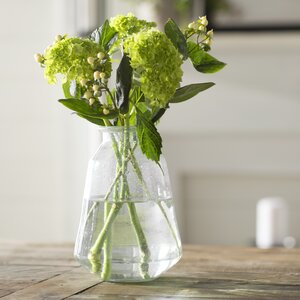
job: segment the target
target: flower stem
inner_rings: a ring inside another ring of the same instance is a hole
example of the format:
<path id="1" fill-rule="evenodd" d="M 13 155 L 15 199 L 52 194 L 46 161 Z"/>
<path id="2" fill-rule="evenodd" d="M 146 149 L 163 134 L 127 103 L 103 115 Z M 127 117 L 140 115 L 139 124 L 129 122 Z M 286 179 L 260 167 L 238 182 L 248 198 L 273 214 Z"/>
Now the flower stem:
<path id="1" fill-rule="evenodd" d="M 99 234 L 93 246 L 91 247 L 90 252 L 88 257 L 90 262 L 92 266 L 92 273 L 96 273 L 100 272 L 101 268 L 101 251 L 108 234 L 114 221 L 123 205 L 123 203 L 114 201 L 111 207 L 108 215 L 102 229 Z M 114 186 L 115 186 L 123 172 L 126 168 L 127 164 L 130 159 L 131 155 L 129 152 L 128 156 L 124 156 L 122 163 L 122 167 L 116 175 L 114 180 L 111 185 L 103 201 L 104 202 L 108 200 L 108 198 L 112 191 Z M 100 202 L 95 202 L 89 212 L 87 217 L 86 222 L 93 211 Z M 125 194 L 125 186 L 123 190 Z M 132 147 L 135 148 L 136 144 Z M 107 269 L 107 266 L 103 267 Z"/>
<path id="2" fill-rule="evenodd" d="M 123 205 L 120 201 L 119 203 L 113 203 L 104 225 L 94 244 L 90 250 L 88 258 L 91 263 L 92 267 L 92 273 L 96 273 L 100 272 L 101 268 L 101 250 L 106 239 L 109 230 L 110 230 L 113 223 Z"/>
<path id="3" fill-rule="evenodd" d="M 127 204 L 130 217 L 135 233 L 137 240 L 141 253 L 142 261 L 140 267 L 142 277 L 145 279 L 151 278 L 150 277 L 148 273 L 149 266 L 148 262 L 150 257 L 150 252 L 147 241 L 140 222 L 136 209 L 135 204 L 132 202 L 128 202 Z M 118 149 L 117 144 L 117 143 L 114 137 L 112 135 L 113 147 L 114 151 L 117 158 L 117 162 L 121 165 L 121 155 Z M 127 192 L 129 198 L 130 193 L 127 178 L 125 178 L 127 189 L 126 193 Z M 131 158 L 133 157 L 133 153 L 134 149 L 130 149 Z"/>
<path id="4" fill-rule="evenodd" d="M 101 275 L 101 277 L 105 280 L 111 277 L 111 261 L 112 241 L 112 231 L 108 229 L 106 238 L 103 245 L 103 267 Z M 111 209 L 111 204 L 108 200 L 104 204 L 104 223 L 107 222 L 108 217 Z M 116 184 L 115 187 L 116 189 Z"/>
<path id="5" fill-rule="evenodd" d="M 131 153 L 131 162 L 134 169 L 139 179 L 146 194 L 147 194 L 150 200 L 151 196 L 146 183 L 143 177 L 141 170 L 137 161 L 135 157 L 134 153 Z M 172 225 L 163 206 L 162 206 L 161 202 L 157 201 L 156 202 L 165 218 L 172 235 L 176 243 L 176 245 L 178 249 L 180 248 L 180 244 L 178 240 L 177 234 L 176 234 Z"/>

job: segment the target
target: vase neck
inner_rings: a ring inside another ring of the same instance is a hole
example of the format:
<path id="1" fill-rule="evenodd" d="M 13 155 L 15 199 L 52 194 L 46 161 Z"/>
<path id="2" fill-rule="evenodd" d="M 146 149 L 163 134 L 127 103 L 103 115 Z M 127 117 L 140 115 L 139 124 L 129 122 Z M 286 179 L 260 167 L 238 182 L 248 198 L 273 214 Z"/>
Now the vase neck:
<path id="1" fill-rule="evenodd" d="M 127 136 L 130 142 L 134 140 L 136 141 L 137 140 L 137 136 L 136 127 L 132 126 L 128 128 L 123 127 L 119 126 L 116 126 L 112 127 L 105 127 L 100 129 L 100 130 L 102 134 L 102 138 L 103 142 L 112 141 L 121 142 L 124 140 L 125 136 Z"/>

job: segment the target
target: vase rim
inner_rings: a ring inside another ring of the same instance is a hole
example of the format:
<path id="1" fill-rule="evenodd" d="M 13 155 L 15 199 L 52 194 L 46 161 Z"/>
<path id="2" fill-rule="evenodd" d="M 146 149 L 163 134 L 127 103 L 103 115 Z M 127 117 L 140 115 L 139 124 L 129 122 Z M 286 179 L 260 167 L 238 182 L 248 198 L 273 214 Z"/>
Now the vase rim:
<path id="1" fill-rule="evenodd" d="M 98 127 L 100 131 L 101 132 L 123 132 L 125 128 L 124 126 L 100 126 Z M 130 126 L 128 127 L 129 131 L 136 131 L 136 126 Z"/>

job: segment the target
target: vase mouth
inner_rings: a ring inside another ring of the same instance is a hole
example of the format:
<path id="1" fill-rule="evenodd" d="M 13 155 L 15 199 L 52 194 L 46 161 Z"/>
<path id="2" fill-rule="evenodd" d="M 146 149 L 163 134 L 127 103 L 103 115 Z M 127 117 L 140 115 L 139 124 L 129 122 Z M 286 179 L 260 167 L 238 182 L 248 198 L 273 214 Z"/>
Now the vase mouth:
<path id="1" fill-rule="evenodd" d="M 98 128 L 100 132 L 104 133 L 109 132 L 107 133 L 118 132 L 124 132 L 125 128 L 124 126 L 99 126 Z M 128 129 L 129 131 L 134 132 L 136 131 L 136 126 L 129 126 Z"/>

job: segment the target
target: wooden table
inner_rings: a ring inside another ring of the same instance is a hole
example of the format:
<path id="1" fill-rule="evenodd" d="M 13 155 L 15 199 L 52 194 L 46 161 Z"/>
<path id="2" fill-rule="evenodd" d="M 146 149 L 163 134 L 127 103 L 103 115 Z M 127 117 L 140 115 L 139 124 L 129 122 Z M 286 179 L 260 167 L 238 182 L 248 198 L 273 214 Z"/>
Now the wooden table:
<path id="1" fill-rule="evenodd" d="M 182 260 L 168 272 L 160 278 L 151 282 L 136 284 L 125 284 L 103 283 L 96 277 L 88 273 L 73 260 L 72 253 L 72 245 L 16 244 L 0 243 L 0 300 L 19 299 L 25 300 L 30 299 L 67 299 L 78 300 L 87 299 L 91 300 L 100 299 L 183 299 L 187 298 L 192 299 L 300 299 L 300 249 L 283 249 L 261 250 L 253 248 L 194 246 L 185 246 Z"/>

